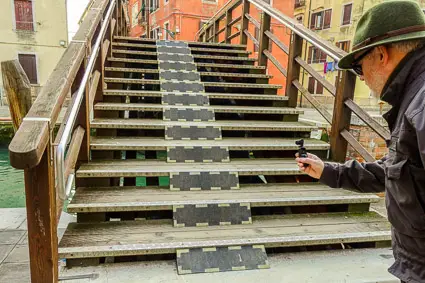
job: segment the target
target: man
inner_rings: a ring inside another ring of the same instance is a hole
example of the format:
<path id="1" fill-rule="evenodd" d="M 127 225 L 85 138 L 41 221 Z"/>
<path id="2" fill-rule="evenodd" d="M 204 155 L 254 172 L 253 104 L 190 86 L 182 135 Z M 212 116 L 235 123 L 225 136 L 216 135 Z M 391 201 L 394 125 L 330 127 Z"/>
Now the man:
<path id="1" fill-rule="evenodd" d="M 308 158 L 297 158 L 298 166 L 309 175 L 320 180 L 320 182 L 335 188 L 340 187 L 366 192 L 377 192 L 386 191 L 386 203 L 389 221 L 392 225 L 393 249 L 395 261 L 388 271 L 405 282 L 425 282 L 425 109 L 425 48 L 423 44 L 425 37 L 425 16 L 417 3 L 408 1 L 390 1 L 377 5 L 366 12 L 359 21 L 354 38 L 353 51 L 339 61 L 338 66 L 342 69 L 353 69 L 368 86 L 373 93 L 392 106 L 391 110 L 384 115 L 391 132 L 391 139 L 387 141 L 389 153 L 386 157 L 373 163 L 360 163 L 356 161 L 349 161 L 344 164 L 324 163 L 316 156 L 309 154 Z"/>

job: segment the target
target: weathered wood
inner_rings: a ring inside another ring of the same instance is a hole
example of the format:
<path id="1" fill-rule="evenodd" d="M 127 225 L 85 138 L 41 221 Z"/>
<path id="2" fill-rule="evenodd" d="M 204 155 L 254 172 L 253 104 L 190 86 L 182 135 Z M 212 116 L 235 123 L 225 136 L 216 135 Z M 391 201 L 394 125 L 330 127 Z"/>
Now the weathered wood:
<path id="1" fill-rule="evenodd" d="M 217 246 L 252 244 L 264 244 L 268 247 L 281 247 L 332 244 L 360 242 L 366 242 L 387 241 L 391 239 L 390 225 L 385 219 L 374 213 L 355 214 L 343 213 L 328 215 L 290 215 L 276 216 L 272 218 L 253 218 L 253 224 L 248 226 L 244 225 L 223 227 L 216 229 L 212 227 L 190 227 L 183 229 L 176 229 L 169 224 L 157 225 L 146 223 L 139 221 L 102 223 L 72 224 L 62 240 L 59 252 L 62 258 L 74 258 L 128 255 L 164 253 L 173 253 L 178 248 L 204 247 Z M 86 243 L 87 247 L 82 247 L 80 243 Z"/>
<path id="2" fill-rule="evenodd" d="M 162 138 L 118 137 L 92 137 L 91 144 L 91 149 L 96 150 L 167 150 L 167 147 L 192 147 L 196 146 L 209 147 L 215 146 L 222 147 L 227 147 L 231 150 L 237 151 L 260 150 L 297 150 L 298 146 L 295 143 L 297 139 L 293 138 L 223 138 L 222 140 L 212 141 L 205 140 L 201 141 L 195 140 L 166 140 Z M 328 150 L 330 146 L 328 143 L 315 139 L 304 139 L 306 149 L 310 151 Z"/>
<path id="3" fill-rule="evenodd" d="M 219 23 L 221 22 L 217 21 L 214 21 L 213 34 L 214 32 L 214 42 L 218 42 L 219 36 L 218 29 L 219 31 Z"/>
<path id="4" fill-rule="evenodd" d="M 267 66 L 268 61 L 267 57 L 264 53 L 264 51 L 268 51 L 270 42 L 269 38 L 265 35 L 265 31 L 270 31 L 271 22 L 271 18 L 268 14 L 263 12 L 262 14 L 261 12 L 261 26 L 259 36 L 259 40 L 258 61 L 258 65 L 263 66 Z"/>
<path id="5" fill-rule="evenodd" d="M 295 60 L 298 64 L 302 67 L 312 76 L 322 85 L 334 96 L 335 96 L 336 92 L 336 87 L 333 85 L 328 81 L 312 67 L 308 64 L 300 57 L 296 57 Z"/>
<path id="6" fill-rule="evenodd" d="M 235 23 L 239 22 L 242 18 L 242 16 L 239 16 L 237 17 L 228 23 L 228 24 L 230 27 L 234 25 Z"/>
<path id="7" fill-rule="evenodd" d="M 286 96 L 275 95 L 257 94 L 232 93 L 231 93 L 204 93 L 211 99 L 224 99 L 247 100 L 263 100 L 280 101 L 284 102 L 288 101 L 288 97 Z M 119 96 L 142 97 L 160 97 L 167 92 L 155 91 L 136 91 L 128 90 L 130 91 L 124 90 L 105 90 L 104 93 L 105 96 Z"/>
<path id="8" fill-rule="evenodd" d="M 376 132 L 379 136 L 385 140 L 391 139 L 390 138 L 390 133 L 385 127 L 380 124 L 374 119 L 363 109 L 358 105 L 351 99 L 346 99 L 344 103 L 349 108 L 364 122 Z"/>
<path id="9" fill-rule="evenodd" d="M 263 66 L 244 65 L 236 64 L 225 64 L 207 63 L 194 63 L 199 67 L 203 67 L 220 68 L 224 68 L 243 69 L 248 69 L 265 70 L 265 67 Z"/>
<path id="10" fill-rule="evenodd" d="M 317 128 L 315 126 L 301 122 L 287 122 L 265 121 L 250 121 L 246 123 L 242 123 L 237 120 L 221 120 L 213 122 L 183 122 L 165 121 L 154 119 L 95 119 L 92 122 L 92 128 L 117 129 L 165 129 L 166 126 L 197 126 L 204 127 L 209 126 L 216 127 L 220 127 L 224 130 L 233 130 L 256 131 L 288 131 L 307 132 Z"/>
<path id="11" fill-rule="evenodd" d="M 86 133 L 84 129 L 80 126 L 78 126 L 74 131 L 69 147 L 65 161 L 65 175 L 64 173 L 65 178 L 63 179 L 67 180 L 69 176 L 75 168 L 78 157 L 82 144 L 85 133 Z"/>
<path id="12" fill-rule="evenodd" d="M 236 32 L 228 37 L 229 42 L 230 41 L 234 38 L 238 37 L 239 36 L 241 32 L 239 31 Z M 248 59 L 247 57 L 246 59 Z"/>
<path id="13" fill-rule="evenodd" d="M 92 81 L 90 85 L 89 92 L 89 96 L 90 110 L 93 107 L 96 94 L 98 90 L 101 74 L 97 69 L 94 73 Z"/>
<path id="14" fill-rule="evenodd" d="M 254 44 L 255 45 L 258 47 L 259 45 L 259 43 L 257 39 L 255 39 L 255 37 L 247 30 L 245 30 L 244 33 Z"/>
<path id="15" fill-rule="evenodd" d="M 157 46 L 152 44 L 148 44 L 132 43 L 125 43 L 113 41 L 112 44 L 113 47 L 131 47 L 145 49 L 157 49 Z"/>
<path id="16" fill-rule="evenodd" d="M 7 61 L 1 62 L 1 67 L 3 84 L 8 102 L 10 113 L 12 119 L 13 125 L 15 132 L 16 132 L 21 124 L 23 119 L 26 115 L 31 107 L 32 103 L 31 96 L 31 85 L 29 80 L 25 72 L 20 64 L 17 60 Z"/>
<path id="17" fill-rule="evenodd" d="M 299 169 L 294 159 L 269 159 L 265 160 L 259 159 L 237 160 L 229 162 L 217 163 L 202 163 L 202 167 L 198 164 L 184 163 L 167 163 L 166 161 L 154 160 L 147 160 L 143 161 L 142 160 L 116 160 L 94 161 L 81 165 L 77 172 L 77 178 L 121 177 L 154 176 L 167 176 L 171 173 L 182 172 L 238 172 L 239 176 L 266 175 L 300 175 L 304 174 Z"/>
<path id="18" fill-rule="evenodd" d="M 282 50 L 287 54 L 289 54 L 289 47 L 284 44 L 278 37 L 271 32 L 272 31 L 267 30 L 266 32 L 265 30 L 265 35 L 271 40 Z"/>
<path id="19" fill-rule="evenodd" d="M 174 192 L 168 189 L 129 187 L 79 188 L 68 206 L 68 213 L 112 212 L 125 211 L 140 211 L 173 210 L 173 206 L 178 205 L 189 205 L 223 203 L 249 203 L 251 207 L 295 206 L 308 205 L 325 205 L 348 204 L 353 205 L 350 212 L 354 212 L 355 205 L 360 204 L 367 204 L 379 202 L 380 198 L 373 194 L 362 194 L 344 190 L 337 190 L 321 185 L 314 186 L 297 184 L 265 185 L 260 186 L 254 185 L 244 185 L 240 190 L 220 191 L 185 192 L 184 191 Z"/>
<path id="20" fill-rule="evenodd" d="M 56 201 L 56 194 L 53 168 L 51 159 L 50 142 L 45 148 L 44 152 L 38 165 L 30 169 L 24 171 L 26 199 L 27 220 L 28 230 L 28 239 L 30 260 L 31 282 L 38 283 L 53 283 L 58 281 L 57 228 Z"/>
<path id="21" fill-rule="evenodd" d="M 107 39 L 106 39 L 103 44 L 102 47 L 102 62 L 105 62 L 106 59 L 110 54 L 109 50 L 110 46 L 110 41 Z M 113 49 L 112 52 L 114 51 Z"/>
<path id="22" fill-rule="evenodd" d="M 159 104 L 135 103 L 110 103 L 104 102 L 102 103 L 98 103 L 94 106 L 96 110 L 107 110 L 130 111 L 140 111 L 153 112 L 157 111 L 161 112 L 167 109 L 181 109 L 186 108 L 196 110 L 211 110 L 217 113 L 247 113 L 270 114 L 288 114 L 297 115 L 305 113 L 299 109 L 280 107 L 264 107 L 242 106 L 212 105 L 214 106 L 171 106 Z"/>
<path id="23" fill-rule="evenodd" d="M 342 72 L 342 77 L 338 84 L 338 87 L 334 103 L 334 107 L 332 124 L 331 135 L 331 159 L 337 162 L 344 162 L 346 157 L 347 147 L 347 140 L 340 134 L 345 130 L 349 130 L 351 122 L 351 110 L 345 106 L 345 100 L 349 99 L 353 99 L 354 95 L 355 88 L 356 76 L 349 71 Z"/>
<path id="24" fill-rule="evenodd" d="M 247 13 L 249 16 L 250 8 L 250 2 L 247 0 L 243 0 L 242 9 L 241 16 L 242 14 L 242 19 L 240 31 L 241 31 L 240 36 L 240 44 L 242 44 L 246 45 L 247 43 L 247 37 L 244 31 L 248 29 L 249 24 L 249 20 L 246 16 Z"/>
<path id="25" fill-rule="evenodd" d="M 273 77 L 272 75 L 262 74 L 255 74 L 237 73 L 233 73 L 215 72 L 199 72 L 201 77 L 226 77 L 245 78 L 265 79 L 269 79 Z"/>
<path id="26" fill-rule="evenodd" d="M 276 67 L 286 78 L 287 75 L 287 71 L 281 63 L 274 57 L 270 51 L 266 50 L 264 50 L 263 53 L 265 55 L 266 59 L 269 59 Z"/>
<path id="27" fill-rule="evenodd" d="M 352 134 L 345 129 L 339 134 L 350 144 L 351 148 L 352 147 L 363 157 L 366 162 L 374 162 L 376 161 L 370 153 L 356 140 Z"/>
<path id="28" fill-rule="evenodd" d="M 208 48 L 191 48 L 191 51 L 194 52 L 203 52 L 208 54 L 215 53 L 223 53 L 236 54 L 249 55 L 252 53 L 251 51 L 241 50 L 226 49 Z"/>
<path id="29" fill-rule="evenodd" d="M 257 28 L 260 29 L 261 27 L 260 22 L 258 21 L 249 14 L 247 13 L 246 12 L 245 16 L 249 21 L 250 22 Z"/>
<path id="30" fill-rule="evenodd" d="M 332 114 L 328 112 L 327 108 L 314 98 L 308 91 L 298 80 L 294 80 L 293 83 L 294 85 L 301 93 L 315 108 L 325 119 L 330 125 L 332 122 Z"/>
<path id="31" fill-rule="evenodd" d="M 289 107 L 296 107 L 297 105 L 298 94 L 298 90 L 293 84 L 293 80 L 299 80 L 300 72 L 300 66 L 295 60 L 296 57 L 301 56 L 303 44 L 303 39 L 298 35 L 292 32 L 291 39 L 292 37 L 292 42 L 290 46 L 290 49 L 288 63 L 288 73 L 286 83 L 286 94 L 289 98 Z"/>

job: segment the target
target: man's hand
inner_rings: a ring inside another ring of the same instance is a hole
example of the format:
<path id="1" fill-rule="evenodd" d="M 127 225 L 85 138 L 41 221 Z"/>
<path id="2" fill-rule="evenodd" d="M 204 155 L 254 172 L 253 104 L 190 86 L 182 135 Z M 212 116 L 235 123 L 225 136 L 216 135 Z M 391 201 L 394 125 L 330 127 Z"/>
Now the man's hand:
<path id="1" fill-rule="evenodd" d="M 324 169 L 324 162 L 318 157 L 312 154 L 308 153 L 308 158 L 299 158 L 298 152 L 296 155 L 296 161 L 298 162 L 297 166 L 298 165 L 300 170 L 306 173 L 310 176 L 317 179 L 320 179 Z M 304 168 L 304 164 L 308 164 L 310 166 L 305 167 Z"/>

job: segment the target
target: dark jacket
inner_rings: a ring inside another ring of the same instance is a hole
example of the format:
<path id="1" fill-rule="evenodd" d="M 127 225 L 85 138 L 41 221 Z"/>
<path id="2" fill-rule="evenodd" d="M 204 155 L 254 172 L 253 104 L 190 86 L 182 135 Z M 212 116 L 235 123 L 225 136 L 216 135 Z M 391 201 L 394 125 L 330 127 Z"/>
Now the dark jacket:
<path id="1" fill-rule="evenodd" d="M 395 264 L 388 270 L 402 280 L 408 282 L 425 282 L 425 130 L 425 47 L 407 55 L 400 63 L 388 80 L 382 94 L 381 99 L 389 103 L 392 107 L 390 111 L 384 115 L 391 132 L 391 139 L 386 142 L 390 153 L 381 160 L 371 163 L 360 163 L 356 161 L 349 161 L 344 164 L 326 163 L 320 182 L 335 188 L 341 188 L 353 189 L 363 192 L 377 192 L 386 191 L 386 203 L 388 214 L 388 218 L 393 227 L 393 250 L 395 258 Z"/>

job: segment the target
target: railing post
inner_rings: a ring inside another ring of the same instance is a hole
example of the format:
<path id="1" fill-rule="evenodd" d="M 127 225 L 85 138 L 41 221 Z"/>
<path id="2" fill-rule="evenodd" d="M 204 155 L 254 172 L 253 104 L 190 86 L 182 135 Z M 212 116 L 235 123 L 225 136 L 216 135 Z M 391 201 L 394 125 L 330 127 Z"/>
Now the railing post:
<path id="1" fill-rule="evenodd" d="M 269 48 L 270 40 L 266 34 L 265 33 L 266 31 L 270 31 L 271 21 L 271 17 L 267 13 L 263 12 L 261 14 L 261 26 L 260 30 L 258 60 L 258 65 L 261 66 L 267 66 L 268 59 L 266 55 L 264 54 L 264 50 L 268 50 Z"/>
<path id="2" fill-rule="evenodd" d="M 34 168 L 24 170 L 26 198 L 27 223 L 28 229 L 28 241 L 30 261 L 31 283 L 56 283 L 58 280 L 58 250 L 57 227 L 56 200 L 56 194 L 51 156 L 51 145 L 49 141 L 46 147 L 40 163 Z"/>
<path id="3" fill-rule="evenodd" d="M 225 29 L 225 43 L 230 43 L 229 37 L 231 36 L 232 27 L 228 25 L 232 20 L 232 11 L 234 10 L 228 9 L 226 12 Z"/>
<path id="4" fill-rule="evenodd" d="M 351 111 L 344 103 L 346 99 L 353 99 L 354 95 L 355 88 L 356 76 L 352 73 L 348 71 L 341 72 L 338 75 L 340 78 L 338 85 L 334 103 L 334 107 L 332 124 L 331 137 L 331 159 L 336 162 L 345 162 L 347 149 L 348 144 L 344 137 L 342 137 L 340 133 L 345 129 L 348 131 L 350 127 L 351 121 Z"/>
<path id="5" fill-rule="evenodd" d="M 219 29 L 219 22 L 220 24 L 219 20 L 215 20 L 214 23 L 214 29 L 213 27 L 214 36 L 213 41 L 217 43 L 218 41 L 219 43 L 219 37 L 218 33 Z"/>
<path id="6" fill-rule="evenodd" d="M 291 38 L 292 40 L 289 52 L 288 67 L 286 86 L 286 94 L 289 98 L 288 105 L 290 107 L 297 107 L 298 89 L 292 84 L 293 80 L 298 80 L 300 75 L 300 65 L 294 60 L 299 56 L 301 56 L 302 52 L 303 41 L 302 37 L 293 32 L 292 31 Z"/>
<path id="7" fill-rule="evenodd" d="M 247 0 L 243 0 L 242 9 L 241 31 L 240 38 L 240 44 L 245 45 L 247 44 L 247 36 L 244 31 L 247 29 L 248 29 L 249 21 L 247 17 L 244 15 L 249 14 L 250 10 L 250 2 Z"/>

